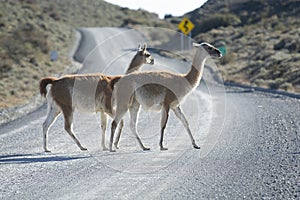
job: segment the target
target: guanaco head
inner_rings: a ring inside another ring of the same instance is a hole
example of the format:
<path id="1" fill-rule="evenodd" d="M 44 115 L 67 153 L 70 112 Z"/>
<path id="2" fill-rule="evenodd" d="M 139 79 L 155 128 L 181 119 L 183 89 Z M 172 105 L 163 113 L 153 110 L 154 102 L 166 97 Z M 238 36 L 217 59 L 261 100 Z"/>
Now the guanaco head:
<path id="1" fill-rule="evenodd" d="M 202 43 L 199 43 L 201 44 L 195 43 L 193 43 L 193 46 L 197 48 L 200 47 L 201 47 L 211 56 L 218 57 L 216 58 L 221 58 L 222 56 L 222 54 L 220 50 L 212 45 L 208 43 L 204 43 L 206 42 Z"/>
<path id="2" fill-rule="evenodd" d="M 137 59 L 139 59 L 142 64 L 149 64 L 153 65 L 154 64 L 154 60 L 151 55 L 147 50 L 147 44 L 145 43 L 141 48 L 141 46 L 139 43 L 138 49 L 137 56 L 138 54 Z"/>
<path id="3" fill-rule="evenodd" d="M 132 60 L 126 72 L 126 74 L 128 74 L 134 72 L 139 71 L 143 64 L 149 64 L 153 65 L 154 64 L 154 60 L 151 56 L 151 55 L 147 50 L 147 44 L 144 44 L 142 48 L 140 44 L 139 44 L 137 53 L 136 54 Z"/>

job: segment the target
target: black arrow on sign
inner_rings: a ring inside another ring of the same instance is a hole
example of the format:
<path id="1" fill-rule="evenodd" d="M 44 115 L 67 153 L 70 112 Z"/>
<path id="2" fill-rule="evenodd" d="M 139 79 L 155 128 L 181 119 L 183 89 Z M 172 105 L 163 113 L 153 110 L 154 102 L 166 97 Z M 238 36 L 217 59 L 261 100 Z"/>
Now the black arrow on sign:
<path id="1" fill-rule="evenodd" d="M 184 27 L 185 28 L 185 32 L 188 32 L 189 28 L 187 27 L 188 23 L 188 20 L 185 20 L 183 28 Z"/>

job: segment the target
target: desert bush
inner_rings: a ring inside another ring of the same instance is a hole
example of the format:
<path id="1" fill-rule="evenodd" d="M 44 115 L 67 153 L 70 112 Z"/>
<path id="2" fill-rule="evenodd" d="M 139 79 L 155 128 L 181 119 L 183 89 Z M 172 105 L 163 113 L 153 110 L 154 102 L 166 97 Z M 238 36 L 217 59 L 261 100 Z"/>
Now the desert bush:
<path id="1" fill-rule="evenodd" d="M 222 65 L 227 65 L 225 64 L 233 63 L 236 59 L 235 55 L 230 53 L 228 53 L 223 57 L 221 58 L 220 63 Z"/>
<path id="2" fill-rule="evenodd" d="M 293 91 L 293 85 L 290 83 L 286 82 L 282 84 L 281 84 L 279 88 L 279 89 L 287 91 Z"/>
<path id="3" fill-rule="evenodd" d="M 0 64 L 0 76 L 1 80 L 3 78 L 12 71 L 13 67 L 13 63 L 15 63 L 10 59 L 4 59 L 6 60 L 2 60 L 2 62 Z"/>
<path id="4" fill-rule="evenodd" d="M 41 32 L 37 29 L 33 28 L 33 26 L 26 24 L 28 25 L 21 26 L 16 29 L 12 34 L 8 35 L 9 34 L 4 34 L 0 35 L 1 57 L 3 59 L 11 59 L 17 63 L 23 57 L 25 57 L 32 54 L 37 50 L 42 52 L 46 54 L 49 50 L 49 45 L 47 40 L 47 36 Z"/>
<path id="5" fill-rule="evenodd" d="M 164 19 L 168 19 L 174 17 L 170 14 L 165 14 Z"/>
<path id="6" fill-rule="evenodd" d="M 12 60 L 16 63 L 18 63 L 20 59 L 20 55 L 21 56 L 27 53 L 27 52 L 24 45 L 21 41 L 14 38 L 13 36 L 9 35 L 1 35 L 0 38 L 1 53 L 1 57 L 2 61 L 7 60 Z"/>
<path id="7" fill-rule="evenodd" d="M 267 81 L 269 88 L 274 89 L 282 89 L 287 88 L 293 85 L 291 85 L 291 84 L 287 82 L 282 78 L 276 78 L 278 79 L 273 80 L 275 79 L 271 80 L 267 80 Z"/>
<path id="8" fill-rule="evenodd" d="M 44 53 L 48 53 L 49 49 L 49 45 L 47 40 L 48 36 L 46 35 L 41 31 L 33 25 L 29 23 L 24 24 L 20 25 L 19 25 L 13 33 L 13 36 L 14 40 L 21 42 L 22 44 L 26 43 L 31 45 L 33 47 L 32 48 L 40 50 Z"/>
<path id="9" fill-rule="evenodd" d="M 240 23 L 241 22 L 239 18 L 236 15 L 232 14 L 215 14 L 199 22 L 199 24 L 196 28 L 195 33 L 203 33 L 213 29 L 216 28 L 223 27 L 221 26 L 226 27 L 232 25 L 236 25 Z"/>

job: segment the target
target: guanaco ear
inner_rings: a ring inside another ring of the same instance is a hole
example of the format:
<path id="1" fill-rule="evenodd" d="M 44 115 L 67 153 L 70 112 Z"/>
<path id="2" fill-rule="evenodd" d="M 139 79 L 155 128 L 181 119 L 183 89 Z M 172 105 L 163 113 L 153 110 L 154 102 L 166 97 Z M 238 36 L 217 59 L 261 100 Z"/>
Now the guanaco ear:
<path id="1" fill-rule="evenodd" d="M 146 51 L 147 47 L 147 44 L 145 42 L 142 49 L 144 51 Z"/>
<path id="2" fill-rule="evenodd" d="M 138 51 L 142 51 L 141 44 L 138 44 Z"/>

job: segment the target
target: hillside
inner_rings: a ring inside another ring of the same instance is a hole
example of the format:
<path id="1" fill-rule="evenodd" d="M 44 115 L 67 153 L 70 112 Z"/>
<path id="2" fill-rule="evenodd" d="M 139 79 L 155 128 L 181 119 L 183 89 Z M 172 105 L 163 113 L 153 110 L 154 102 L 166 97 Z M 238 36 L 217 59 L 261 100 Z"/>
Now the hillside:
<path id="1" fill-rule="evenodd" d="M 1 61 L 0 66 L 0 108 L 6 108 L 30 102 L 33 97 L 37 94 L 38 82 L 41 77 L 61 74 L 66 72 L 71 72 L 73 67 L 69 54 L 75 39 L 75 29 L 81 27 L 94 27 L 109 26 L 113 27 L 128 26 L 138 26 L 138 25 L 168 27 L 173 26 L 169 23 L 159 19 L 157 15 L 143 10 L 134 11 L 127 8 L 122 8 L 103 1 L 95 0 L 86 1 L 80 0 L 46 1 L 44 0 L 2 0 L 0 3 L 0 57 Z M 58 60 L 52 62 L 49 53 L 53 51 L 58 51 Z"/>
<path id="2" fill-rule="evenodd" d="M 80 27 L 99 27 L 103 26 L 122 27 L 128 27 L 145 26 L 170 28 L 176 30 L 178 22 L 184 17 L 190 18 L 196 26 L 192 33 L 193 38 L 198 41 L 217 42 L 221 41 L 226 44 L 227 54 L 219 63 L 220 74 L 225 81 L 245 84 L 300 93 L 300 23 L 298 19 L 300 14 L 300 1 L 292 0 L 281 1 L 277 0 L 209 0 L 203 6 L 180 17 L 167 16 L 165 20 L 160 20 L 156 14 L 140 10 L 135 11 L 127 8 L 123 8 L 98 0 L 71 0 L 55 1 L 33 0 L 1 0 L 0 8 L 0 108 L 7 108 L 28 103 L 37 95 L 38 81 L 42 76 L 57 76 L 61 74 L 74 72 L 74 65 L 71 61 L 69 53 L 73 47 L 75 39 L 75 30 Z M 58 59 L 52 62 L 49 54 L 54 51 L 58 51 Z M 156 32 L 151 37 L 160 38 Z"/>
<path id="3" fill-rule="evenodd" d="M 300 23 L 299 19 L 300 13 L 300 1 L 290 0 L 283 1 L 275 0 L 208 0 L 208 2 L 201 7 L 185 15 L 185 17 L 189 17 L 197 26 L 192 33 L 194 38 L 198 41 L 222 41 L 226 44 L 227 50 L 227 55 L 221 60 L 219 68 L 223 78 L 227 81 L 251 85 L 300 93 Z"/>

